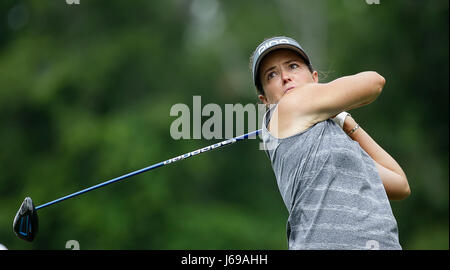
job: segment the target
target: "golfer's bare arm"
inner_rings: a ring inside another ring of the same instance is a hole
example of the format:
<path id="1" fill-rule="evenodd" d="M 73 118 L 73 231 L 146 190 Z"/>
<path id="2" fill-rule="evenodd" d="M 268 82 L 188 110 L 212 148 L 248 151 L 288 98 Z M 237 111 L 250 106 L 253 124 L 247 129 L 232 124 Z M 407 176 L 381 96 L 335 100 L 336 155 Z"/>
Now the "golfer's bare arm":
<path id="1" fill-rule="evenodd" d="M 284 116 L 279 118 L 290 120 L 292 125 L 309 126 L 313 124 L 327 119 L 343 111 L 348 111 L 371 103 L 379 96 L 385 83 L 385 79 L 377 73 L 372 71 L 366 71 L 354 75 L 342 77 L 328 83 L 313 83 L 305 85 L 295 91 L 291 91 L 285 94 L 279 102 L 279 114 Z M 374 159 L 374 160 L 389 199 L 394 200 L 400 200 L 406 198 L 410 193 L 409 185 L 405 174 L 396 161 L 385 151 L 361 128 L 360 128 L 350 136 Z M 347 117 L 344 126 L 344 130 L 348 131 L 354 127 L 356 123 L 351 117 Z"/>
<path id="2" fill-rule="evenodd" d="M 354 140 L 357 141 L 360 145 L 374 160 L 389 199 L 392 200 L 402 200 L 409 196 L 411 192 L 406 175 L 396 161 L 381 147 L 371 138 L 364 129 L 360 127 L 353 133 L 349 136 Z M 344 122 L 344 130 L 347 134 L 356 124 L 355 120 L 349 115 Z"/>

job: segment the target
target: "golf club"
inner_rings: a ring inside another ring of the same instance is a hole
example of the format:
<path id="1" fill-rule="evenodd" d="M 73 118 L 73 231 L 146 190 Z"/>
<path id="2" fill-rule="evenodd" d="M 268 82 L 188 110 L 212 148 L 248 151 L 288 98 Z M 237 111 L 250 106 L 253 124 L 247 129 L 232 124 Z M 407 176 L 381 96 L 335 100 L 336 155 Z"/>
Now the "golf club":
<path id="1" fill-rule="evenodd" d="M 257 136 L 262 130 L 257 130 L 252 132 L 217 143 L 191 152 L 166 160 L 130 173 L 120 176 L 104 182 L 82 190 L 35 207 L 31 198 L 27 196 L 19 209 L 13 221 L 13 228 L 16 235 L 20 238 L 27 241 L 32 242 L 35 238 L 38 231 L 38 221 L 37 210 L 41 209 L 46 207 L 77 196 L 82 194 L 105 186 L 144 172 L 188 158 L 198 154 L 222 147 L 248 138 L 253 136 Z"/>

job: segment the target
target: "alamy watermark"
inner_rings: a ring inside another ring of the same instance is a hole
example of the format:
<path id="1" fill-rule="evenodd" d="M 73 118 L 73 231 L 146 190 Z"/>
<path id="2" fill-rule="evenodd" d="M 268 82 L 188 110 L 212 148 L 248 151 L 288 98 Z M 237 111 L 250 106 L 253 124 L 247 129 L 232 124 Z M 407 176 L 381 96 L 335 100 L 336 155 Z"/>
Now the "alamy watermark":
<path id="1" fill-rule="evenodd" d="M 68 240 L 65 245 L 66 250 L 67 249 L 76 250 L 80 250 L 80 245 L 78 241 L 76 240 Z"/>
<path id="2" fill-rule="evenodd" d="M 274 105 L 256 104 L 226 104 L 222 106 L 212 103 L 202 105 L 201 100 L 201 96 L 193 96 L 192 108 L 186 104 L 179 103 L 172 106 L 170 110 L 170 116 L 177 117 L 172 123 L 170 127 L 170 134 L 172 138 L 176 140 L 185 139 L 230 139 L 262 128 L 262 122 L 265 114 L 268 108 L 273 108 Z M 268 149 L 268 145 L 260 144 L 260 150 Z M 262 140 L 262 131 L 258 135 Z M 255 139 L 259 137 L 255 136 L 248 139 Z M 271 119 L 278 116 L 274 114 Z M 206 120 L 202 122 L 203 118 L 207 118 Z"/>
<path id="3" fill-rule="evenodd" d="M 77 5 L 80 4 L 80 0 L 66 0 L 66 2 L 68 5 L 77 4 Z"/>
<path id="4" fill-rule="evenodd" d="M 374 240 L 368 240 L 365 247 L 370 250 L 380 250 L 380 246 L 378 241 Z"/>

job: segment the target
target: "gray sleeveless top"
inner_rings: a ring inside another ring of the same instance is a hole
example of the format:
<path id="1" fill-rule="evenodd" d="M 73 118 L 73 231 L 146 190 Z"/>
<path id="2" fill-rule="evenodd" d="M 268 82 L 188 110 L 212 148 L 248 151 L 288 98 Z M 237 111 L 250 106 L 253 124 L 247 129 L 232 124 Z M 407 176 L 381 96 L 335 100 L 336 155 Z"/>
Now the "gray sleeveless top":
<path id="1" fill-rule="evenodd" d="M 273 169 L 281 195 L 289 213 L 287 225 L 288 249 L 401 249 L 398 238 L 397 223 L 393 215 L 387 195 L 372 158 L 360 147 L 359 143 L 348 137 L 342 129 L 331 120 L 321 121 L 304 131 L 289 137 L 280 139 L 276 138 L 270 134 L 267 128 L 272 113 L 276 106 L 274 106 L 264 114 L 262 126 L 262 139 Z"/>

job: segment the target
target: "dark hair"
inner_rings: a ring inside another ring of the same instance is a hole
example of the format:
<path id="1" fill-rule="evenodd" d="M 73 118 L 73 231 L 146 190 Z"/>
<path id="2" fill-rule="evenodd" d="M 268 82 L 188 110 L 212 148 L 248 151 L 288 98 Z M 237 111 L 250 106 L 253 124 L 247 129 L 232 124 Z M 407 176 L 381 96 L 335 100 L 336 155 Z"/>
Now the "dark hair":
<path id="1" fill-rule="evenodd" d="M 259 76 L 259 70 L 260 66 L 259 66 L 257 71 L 256 69 L 256 79 L 255 84 L 257 92 L 257 94 L 265 95 L 264 90 L 261 83 Z M 251 71 L 252 73 L 252 68 L 253 58 L 255 54 L 255 52 L 253 52 L 250 57 L 249 62 L 250 73 Z M 307 66 L 310 72 L 313 73 L 314 71 L 314 70 L 311 64 L 307 64 Z M 305 64 L 307 62 L 301 54 L 299 54 Z M 278 49 L 277 49 L 271 52 L 272 53 L 278 50 L 282 50 L 282 48 Z M 261 61 L 262 63 L 262 58 Z"/>

